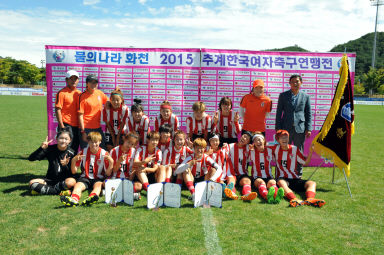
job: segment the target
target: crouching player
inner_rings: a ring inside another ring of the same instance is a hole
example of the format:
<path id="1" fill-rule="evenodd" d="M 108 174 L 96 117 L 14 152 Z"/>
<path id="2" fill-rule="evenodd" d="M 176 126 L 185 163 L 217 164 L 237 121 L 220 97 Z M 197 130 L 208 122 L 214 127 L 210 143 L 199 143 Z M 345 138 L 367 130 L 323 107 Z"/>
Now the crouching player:
<path id="1" fill-rule="evenodd" d="M 261 132 L 257 132 L 253 137 L 253 141 L 254 149 L 250 151 L 248 161 L 252 168 L 252 173 L 253 183 L 256 188 L 259 192 L 260 196 L 264 199 L 270 204 L 279 203 L 284 196 L 284 192 L 283 188 L 277 189 L 276 182 L 273 178 L 272 173 L 271 162 L 273 158 L 273 154 L 271 148 L 266 147 L 266 142 L 264 137 Z"/>
<path id="2" fill-rule="evenodd" d="M 133 181 L 135 174 L 133 170 L 133 163 L 136 150 L 135 149 L 139 142 L 139 135 L 135 133 L 131 132 L 123 135 L 123 144 L 112 149 L 110 153 L 113 160 L 114 161 L 113 172 L 110 178 L 112 179 L 117 178 L 124 178 Z M 133 183 L 134 195 L 134 199 L 139 200 L 141 197 L 139 193 L 143 185 L 137 181 Z"/>
<path id="3" fill-rule="evenodd" d="M 251 187 L 251 180 L 248 174 L 248 170 L 247 163 L 249 152 L 249 144 L 252 138 L 252 134 L 247 131 L 241 136 L 239 143 L 233 143 L 229 145 L 228 158 L 228 164 L 227 177 L 228 183 L 227 187 L 224 191 L 226 196 L 237 201 L 238 197 L 235 192 L 235 183 L 242 188 L 242 196 L 239 198 L 242 200 L 254 200 L 257 196 L 257 192 L 252 192 Z"/>
<path id="4" fill-rule="evenodd" d="M 186 158 L 177 168 L 176 173 L 182 173 L 184 181 L 187 187 L 191 193 L 191 199 L 194 200 L 194 194 L 195 190 L 194 187 L 194 183 L 200 182 L 205 180 L 209 180 L 215 182 L 220 176 L 222 172 L 222 168 L 209 156 L 204 153 L 206 149 L 207 145 L 206 141 L 202 138 L 196 138 L 193 143 L 194 153 Z"/>
<path id="5" fill-rule="evenodd" d="M 277 186 L 284 188 L 285 195 L 290 202 L 290 206 L 295 207 L 303 205 L 311 205 L 317 207 L 321 207 L 325 204 L 325 200 L 315 199 L 316 189 L 316 183 L 313 181 L 301 179 L 302 173 L 298 171 L 298 163 L 304 165 L 308 165 L 311 159 L 313 151 L 313 147 L 311 147 L 308 157 L 306 159 L 295 145 L 289 145 L 289 133 L 285 130 L 278 130 L 276 133 L 276 139 L 279 144 L 274 147 L 273 152 L 276 160 L 277 174 L 276 173 Z M 303 201 L 296 197 L 293 191 L 300 192 L 305 192 L 307 200 Z"/>
<path id="6" fill-rule="evenodd" d="M 88 146 L 79 152 L 79 154 L 74 157 L 72 161 L 71 168 L 72 174 L 76 173 L 79 166 L 81 169 L 81 174 L 75 185 L 71 196 L 60 196 L 61 202 L 67 207 L 78 206 L 81 195 L 84 190 L 93 188 L 88 198 L 83 201 L 81 205 L 90 205 L 98 201 L 105 177 L 111 175 L 113 166 L 113 160 L 104 149 L 101 148 L 100 145 L 102 138 L 101 134 L 97 132 L 90 132 L 87 136 Z"/>
<path id="7" fill-rule="evenodd" d="M 60 195 L 70 195 L 70 189 L 74 186 L 76 182 L 70 170 L 71 161 L 75 154 L 73 150 L 69 146 L 72 140 L 72 133 L 65 128 L 60 130 L 56 136 L 57 144 L 53 145 L 49 145 L 48 136 L 46 139 L 37 150 L 32 153 L 28 158 L 28 160 L 33 161 L 45 159 L 48 159 L 48 169 L 45 178 L 32 179 L 29 183 L 32 195 L 40 194 L 45 195 L 56 195 L 60 193 Z"/>

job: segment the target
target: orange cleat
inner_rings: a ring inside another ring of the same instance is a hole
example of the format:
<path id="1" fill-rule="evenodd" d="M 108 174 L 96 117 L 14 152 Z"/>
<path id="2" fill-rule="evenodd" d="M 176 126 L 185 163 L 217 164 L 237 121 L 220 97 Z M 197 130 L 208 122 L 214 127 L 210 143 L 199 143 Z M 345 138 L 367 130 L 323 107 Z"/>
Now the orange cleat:
<path id="1" fill-rule="evenodd" d="M 225 191 L 224 192 L 227 197 L 234 200 L 238 200 L 238 196 L 231 190 L 227 188 L 223 190 Z"/>
<path id="2" fill-rule="evenodd" d="M 245 201 L 249 201 L 253 200 L 257 197 L 257 193 L 256 192 L 253 192 L 249 193 L 240 197 L 241 200 Z"/>
<path id="3" fill-rule="evenodd" d="M 309 198 L 305 200 L 304 203 L 306 205 L 310 205 L 315 207 L 319 207 L 319 208 L 325 205 L 325 201 L 320 199 L 313 198 Z"/>
<path id="4" fill-rule="evenodd" d="M 289 201 L 291 202 L 289 202 L 291 207 L 298 207 L 303 205 L 304 203 L 305 202 L 296 198 L 293 199 Z"/>

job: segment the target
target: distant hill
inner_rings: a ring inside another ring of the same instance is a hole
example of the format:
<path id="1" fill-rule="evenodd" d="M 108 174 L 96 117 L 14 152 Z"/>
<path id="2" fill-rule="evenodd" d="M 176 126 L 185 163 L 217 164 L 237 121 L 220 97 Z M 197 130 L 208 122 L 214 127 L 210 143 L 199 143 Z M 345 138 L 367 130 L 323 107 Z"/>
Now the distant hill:
<path id="1" fill-rule="evenodd" d="M 372 63 L 372 51 L 373 47 L 374 33 L 369 33 L 355 40 L 352 40 L 346 43 L 338 45 L 331 49 L 330 52 L 345 52 L 345 48 L 347 52 L 356 52 L 356 74 L 359 75 L 368 72 L 370 67 Z M 384 32 L 377 32 L 376 52 L 376 56 L 375 67 L 378 68 L 384 68 Z"/>
<path id="2" fill-rule="evenodd" d="M 297 45 L 293 45 L 295 46 L 290 46 L 282 48 L 278 48 L 265 50 L 263 51 L 286 51 L 303 52 L 310 52 L 307 50 L 302 48 Z"/>

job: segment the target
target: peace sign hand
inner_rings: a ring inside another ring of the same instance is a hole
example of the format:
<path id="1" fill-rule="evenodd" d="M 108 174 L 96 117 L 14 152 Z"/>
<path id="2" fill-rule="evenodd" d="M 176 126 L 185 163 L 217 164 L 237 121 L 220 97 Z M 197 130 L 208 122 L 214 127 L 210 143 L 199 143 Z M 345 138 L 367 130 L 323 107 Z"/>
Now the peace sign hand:
<path id="1" fill-rule="evenodd" d="M 42 144 L 41 145 L 42 150 L 43 149 L 47 149 L 50 142 L 51 143 L 53 140 L 54 139 L 48 140 L 48 135 L 45 140 L 45 142 L 44 140 Z"/>
<path id="2" fill-rule="evenodd" d="M 218 111 L 216 111 L 214 117 L 213 116 L 213 121 L 215 125 L 218 123 L 219 115 Z"/>
<path id="3" fill-rule="evenodd" d="M 60 164 L 63 166 L 65 166 L 69 163 L 70 157 L 69 159 L 67 154 L 66 154 L 63 159 L 60 160 Z"/>
<path id="4" fill-rule="evenodd" d="M 240 119 L 240 117 L 238 112 L 235 113 L 234 122 L 238 122 Z"/>

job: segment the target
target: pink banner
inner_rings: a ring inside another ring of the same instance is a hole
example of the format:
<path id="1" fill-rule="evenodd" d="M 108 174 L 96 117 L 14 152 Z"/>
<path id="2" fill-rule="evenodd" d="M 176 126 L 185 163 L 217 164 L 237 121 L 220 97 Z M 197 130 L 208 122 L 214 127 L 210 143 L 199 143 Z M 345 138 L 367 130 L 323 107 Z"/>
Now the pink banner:
<path id="1" fill-rule="evenodd" d="M 207 111 L 210 115 L 217 110 L 218 103 L 223 96 L 230 96 L 234 103 L 234 110 L 238 111 L 241 98 L 251 90 L 251 82 L 255 79 L 264 79 L 266 86 L 266 93 L 273 101 L 273 111 L 267 119 L 267 141 L 273 141 L 274 128 L 277 100 L 280 93 L 289 89 L 288 79 L 293 74 L 300 74 L 303 78 L 302 90 L 311 96 L 313 123 L 313 130 L 311 138 L 306 141 L 306 149 L 321 127 L 330 107 L 335 89 L 339 78 L 338 71 L 342 53 L 309 53 L 287 52 L 268 52 L 233 50 L 193 49 L 154 49 L 85 47 L 63 46 L 46 46 L 47 98 L 48 120 L 48 133 L 50 138 L 55 137 L 57 124 L 54 105 L 56 93 L 65 86 L 65 73 L 69 70 L 77 70 L 80 75 L 79 90 L 85 91 L 85 79 L 88 74 L 96 74 L 99 79 L 99 88 L 108 96 L 118 86 L 123 92 L 126 105 L 130 106 L 135 98 L 142 99 L 145 112 L 150 118 L 153 127 L 155 117 L 159 114 L 159 105 L 166 99 L 171 102 L 175 114 L 179 116 L 182 127 L 185 131 L 186 118 L 193 114 L 192 105 L 195 101 L 202 100 L 207 106 Z M 348 54 L 349 58 L 352 80 L 354 76 L 355 54 Z M 323 160 L 315 156 L 311 165 L 318 166 Z"/>

